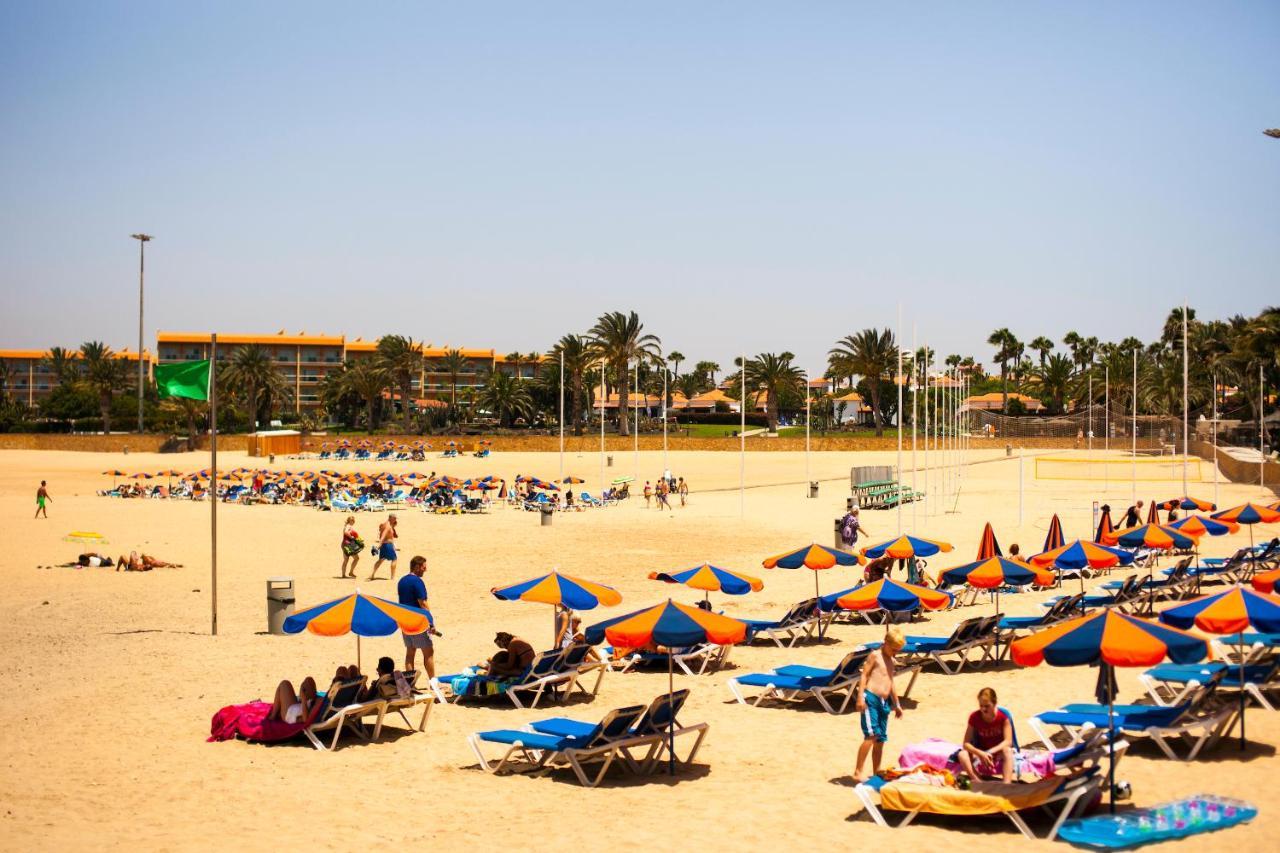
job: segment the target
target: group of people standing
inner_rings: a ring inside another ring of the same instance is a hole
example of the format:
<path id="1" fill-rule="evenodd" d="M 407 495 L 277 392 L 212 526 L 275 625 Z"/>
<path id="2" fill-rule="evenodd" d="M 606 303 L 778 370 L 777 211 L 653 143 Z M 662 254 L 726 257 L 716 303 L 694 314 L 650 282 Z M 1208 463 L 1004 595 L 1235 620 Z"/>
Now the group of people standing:
<path id="1" fill-rule="evenodd" d="M 378 542 L 371 548 L 371 555 L 377 558 L 368 580 L 375 580 L 379 569 L 385 561 L 390 564 L 390 579 L 394 581 L 398 565 L 398 555 L 396 550 L 395 541 L 398 537 L 396 514 L 392 513 L 379 527 Z M 342 557 L 340 577 L 355 579 L 357 565 L 366 544 L 355 528 L 355 515 L 347 515 L 344 526 L 340 546 Z"/>
<path id="2" fill-rule="evenodd" d="M 689 492 L 689 488 L 683 477 L 673 478 L 669 473 L 656 481 L 656 485 L 646 481 L 644 486 L 643 493 L 647 508 L 653 506 L 659 509 L 671 509 L 670 497 L 674 494 L 678 496 L 681 508 L 686 506 Z"/>

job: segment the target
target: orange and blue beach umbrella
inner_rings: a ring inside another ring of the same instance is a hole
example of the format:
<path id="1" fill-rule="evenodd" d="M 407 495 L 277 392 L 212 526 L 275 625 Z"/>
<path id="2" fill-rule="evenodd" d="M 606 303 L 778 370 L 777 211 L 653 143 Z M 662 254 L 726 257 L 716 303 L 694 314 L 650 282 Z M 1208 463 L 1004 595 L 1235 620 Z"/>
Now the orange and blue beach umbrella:
<path id="1" fill-rule="evenodd" d="M 1229 522 L 1250 526 L 1250 546 L 1253 546 L 1253 537 L 1252 526 L 1261 523 L 1274 523 L 1280 520 L 1280 512 L 1267 506 L 1250 502 L 1229 509 L 1214 513 L 1210 516 L 1216 520 Z"/>
<path id="2" fill-rule="evenodd" d="M 1207 512 L 1217 510 L 1217 505 L 1211 502 L 1202 500 L 1187 496 L 1170 499 L 1165 501 L 1160 504 L 1160 508 L 1167 511 L 1171 509 L 1178 508 L 1188 511 L 1195 510 L 1201 512 Z"/>
<path id="3" fill-rule="evenodd" d="M 589 610 L 601 605 L 614 606 L 621 602 L 622 596 L 613 588 L 592 582 L 552 572 L 545 575 L 505 587 L 493 588 L 491 592 L 497 599 L 509 601 L 522 601 L 553 605 L 553 631 L 555 626 L 554 615 L 561 607 L 573 610 Z"/>
<path id="4" fill-rule="evenodd" d="M 1020 561 L 998 557 L 977 561 L 944 571 L 941 576 L 948 584 L 958 584 L 967 583 L 971 586 L 984 589 L 1000 588 L 1007 585 L 1020 586 L 1031 584 L 1042 586 L 1052 586 L 1057 580 L 1052 572 L 1037 568 Z"/>
<path id="5" fill-rule="evenodd" d="M 581 484 L 585 482 L 583 479 L 575 476 L 567 476 L 560 481 L 564 484 L 574 485 L 577 484 Z"/>
<path id="6" fill-rule="evenodd" d="M 941 552 L 949 552 L 953 549 L 951 544 L 944 542 L 925 539 L 909 535 L 902 535 L 896 539 L 877 545 L 861 549 L 861 553 L 868 558 L 877 559 L 885 555 L 898 559 L 906 559 L 916 557 L 929 557 Z"/>
<path id="7" fill-rule="evenodd" d="M 928 610 L 937 610 L 949 607 L 953 599 L 950 594 L 925 587 L 898 582 L 888 578 L 858 587 L 836 600 L 836 606 L 848 610 L 868 611 L 879 609 L 896 612 L 911 612 L 923 607 Z"/>
<path id="8" fill-rule="evenodd" d="M 1236 586 L 1227 590 L 1200 597 L 1164 610 L 1158 615 L 1161 621 L 1179 628 L 1187 629 L 1194 627 L 1208 633 L 1237 635 L 1239 658 L 1239 684 L 1241 736 L 1240 743 L 1242 750 L 1245 745 L 1245 727 L 1244 720 L 1246 699 L 1244 690 L 1246 674 L 1242 634 L 1246 631 L 1269 633 L 1280 633 L 1280 598 L 1263 594 L 1243 586 Z"/>
<path id="9" fill-rule="evenodd" d="M 1221 521 L 1202 515 L 1187 515 L 1180 519 L 1165 526 L 1176 530 L 1197 540 L 1204 535 L 1219 536 L 1237 533 L 1240 526 L 1233 522 Z"/>
<path id="10" fill-rule="evenodd" d="M 1041 552 L 1047 552 L 1062 547 L 1065 543 L 1061 522 L 1056 512 L 1052 517 L 1043 547 Z"/>
<path id="11" fill-rule="evenodd" d="M 354 633 L 358 638 L 368 636 L 388 636 L 398 630 L 410 635 L 420 634 L 434 627 L 434 620 L 429 611 L 366 595 L 357 592 L 295 613 L 284 620 L 283 629 L 287 634 L 296 634 L 304 631 L 321 636 L 331 637 Z M 361 648 L 357 639 L 358 658 Z"/>
<path id="12" fill-rule="evenodd" d="M 1276 568 L 1256 575 L 1251 580 L 1251 584 L 1256 591 L 1264 593 L 1274 593 L 1277 582 L 1280 582 L 1280 568 Z"/>
<path id="13" fill-rule="evenodd" d="M 991 523 L 987 522 L 984 528 L 981 538 L 977 554 L 975 559 L 981 561 L 989 559 L 993 557 L 1002 557 L 1003 553 L 995 536 Z"/>
<path id="14" fill-rule="evenodd" d="M 1098 528 L 1095 534 L 1094 542 L 1104 543 L 1108 542 L 1115 529 L 1109 511 L 1105 511 L 1101 515 Z M 1154 522 L 1154 517 L 1148 520 Z"/>
<path id="15" fill-rule="evenodd" d="M 780 568 L 787 569 L 808 568 L 814 571 L 815 597 L 819 596 L 819 585 L 817 572 L 837 566 L 852 566 L 866 563 L 866 559 L 855 553 L 843 551 L 816 544 L 811 544 L 791 551 L 769 557 L 762 561 L 763 567 L 767 569 Z"/>
<path id="16" fill-rule="evenodd" d="M 1191 536 L 1167 527 L 1151 524 L 1147 524 L 1115 532 L 1112 536 L 1115 543 L 1126 548 L 1145 548 L 1163 550 L 1177 549 L 1188 550 L 1195 547 L 1195 543 Z"/>
<path id="17" fill-rule="evenodd" d="M 648 579 L 686 585 L 692 589 L 703 590 L 709 599 L 709 593 L 713 591 L 731 595 L 744 595 L 764 588 L 761 579 L 705 563 L 699 566 L 681 571 L 670 573 L 651 572 Z"/>
<path id="18" fill-rule="evenodd" d="M 1084 568 L 1103 569 L 1130 565 L 1133 561 L 1133 555 L 1125 551 L 1085 540 L 1076 540 L 1051 551 L 1032 556 L 1029 561 L 1037 566 L 1061 569 L 1079 570 Z"/>

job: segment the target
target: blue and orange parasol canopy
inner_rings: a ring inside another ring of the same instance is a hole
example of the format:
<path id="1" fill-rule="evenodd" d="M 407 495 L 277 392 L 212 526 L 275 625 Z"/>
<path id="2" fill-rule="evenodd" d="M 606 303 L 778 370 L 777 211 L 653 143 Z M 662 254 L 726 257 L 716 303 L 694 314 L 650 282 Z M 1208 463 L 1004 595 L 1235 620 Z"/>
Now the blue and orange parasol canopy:
<path id="1" fill-rule="evenodd" d="M 1265 572 L 1254 575 L 1250 582 L 1253 588 L 1259 592 L 1266 593 L 1274 593 L 1277 582 L 1280 582 L 1280 568 L 1276 568 Z"/>
<path id="2" fill-rule="evenodd" d="M 1133 561 L 1133 555 L 1125 551 L 1084 540 L 1076 540 L 1051 551 L 1032 556 L 1029 561 L 1035 566 L 1074 570 L 1086 568 L 1097 569 L 1104 569 L 1122 565 L 1130 565 Z"/>
<path id="3" fill-rule="evenodd" d="M 322 636 L 339 636 L 351 633 L 361 636 L 386 636 L 398 631 L 411 635 L 423 633 L 433 626 L 433 619 L 429 611 L 358 593 L 354 593 L 298 612 L 286 618 L 283 628 L 286 633 L 295 634 L 303 631 Z"/>
<path id="4" fill-rule="evenodd" d="M 1162 550 L 1181 549 L 1185 550 L 1195 548 L 1195 543 L 1191 536 L 1170 528 L 1153 524 L 1146 524 L 1114 532 L 1110 542 L 1127 548 L 1144 548 Z"/>
<path id="5" fill-rule="evenodd" d="M 977 554 L 975 560 L 982 561 L 995 557 L 1002 557 L 1003 553 L 995 536 L 993 528 L 990 522 L 986 522 L 981 538 Z"/>
<path id="6" fill-rule="evenodd" d="M 863 611 L 880 609 L 897 612 L 914 611 L 922 607 L 929 610 L 939 610 L 950 606 L 953 600 L 950 594 L 925 587 L 898 582 L 888 578 L 858 587 L 836 600 L 836 605 L 842 609 Z"/>
<path id="7" fill-rule="evenodd" d="M 1207 512 L 1217 510 L 1217 505 L 1211 502 L 1198 499 L 1188 496 L 1170 499 L 1163 502 L 1159 505 L 1161 509 L 1168 510 L 1178 508 L 1188 511 L 1195 510 L 1201 512 Z"/>
<path id="8" fill-rule="evenodd" d="M 1280 633 L 1280 598 L 1261 593 L 1244 586 L 1236 586 L 1226 590 L 1203 596 L 1167 609 L 1160 613 L 1160 621 L 1179 628 L 1188 629 L 1192 627 L 1214 634 L 1233 634 L 1249 630 L 1270 633 Z"/>
<path id="9" fill-rule="evenodd" d="M 566 607 L 573 610 L 589 610 L 601 605 L 614 606 L 621 602 L 622 596 L 613 588 L 592 582 L 552 572 L 546 575 L 504 587 L 491 589 L 491 593 L 500 600 L 532 602 Z"/>
<path id="10" fill-rule="evenodd" d="M 763 589 L 763 583 L 761 579 L 705 563 L 696 567 L 671 573 L 651 572 L 648 579 L 680 584 L 706 592 L 720 592 L 731 595 L 742 595 Z"/>
<path id="11" fill-rule="evenodd" d="M 744 641 L 747 625 L 741 621 L 668 600 L 657 605 L 601 622 L 586 629 L 585 636 L 588 643 L 597 644 L 606 639 L 617 648 L 641 648 L 659 646 L 670 648 L 686 647 L 708 642 L 721 645 L 735 644 Z"/>
<path id="12" fill-rule="evenodd" d="M 967 583 L 971 586 L 982 589 L 990 589 L 1002 587 L 1006 585 L 1023 586 L 1031 584 L 1042 586 L 1052 586 L 1056 581 L 1056 577 L 1053 573 L 1027 564 L 1021 561 L 997 557 L 993 557 L 985 560 L 980 560 L 944 571 L 941 576 L 948 584 L 958 584 Z"/>
<path id="13" fill-rule="evenodd" d="M 1280 520 L 1280 512 L 1265 505 L 1250 502 L 1212 514 L 1212 518 L 1221 521 L 1229 521 L 1237 524 L 1250 525 L 1261 523 L 1274 523 Z"/>
<path id="14" fill-rule="evenodd" d="M 866 563 L 866 559 L 855 553 L 842 551 L 816 544 L 811 544 L 797 549 L 769 557 L 762 561 L 763 568 L 771 569 L 775 568 L 794 569 L 803 567 L 815 570 L 829 569 L 838 566 L 852 566 Z"/>
<path id="15" fill-rule="evenodd" d="M 1217 520 L 1207 516 L 1199 515 L 1188 515 L 1178 520 L 1165 525 L 1197 540 L 1204 535 L 1217 536 L 1237 533 L 1239 529 L 1239 525 L 1233 522 Z"/>
<path id="16" fill-rule="evenodd" d="M 1061 522 L 1056 512 L 1052 517 L 1043 547 L 1041 552 L 1048 552 L 1061 547 L 1065 544 L 1065 539 L 1063 534 Z"/>
<path id="17" fill-rule="evenodd" d="M 1168 658 L 1176 663 L 1193 663 L 1203 660 L 1208 652 L 1207 643 L 1202 639 L 1182 631 L 1132 616 L 1111 608 L 1066 621 L 1015 641 L 1010 646 L 1013 661 L 1023 666 L 1033 666 L 1046 662 L 1053 666 L 1072 666 L 1102 663 L 1122 667 L 1152 666 Z"/>
<path id="18" fill-rule="evenodd" d="M 885 555 L 898 559 L 906 559 L 916 557 L 929 557 L 941 552 L 949 552 L 953 549 L 950 543 L 926 539 L 904 534 L 893 540 L 861 549 L 861 553 L 868 558 L 877 559 Z"/>

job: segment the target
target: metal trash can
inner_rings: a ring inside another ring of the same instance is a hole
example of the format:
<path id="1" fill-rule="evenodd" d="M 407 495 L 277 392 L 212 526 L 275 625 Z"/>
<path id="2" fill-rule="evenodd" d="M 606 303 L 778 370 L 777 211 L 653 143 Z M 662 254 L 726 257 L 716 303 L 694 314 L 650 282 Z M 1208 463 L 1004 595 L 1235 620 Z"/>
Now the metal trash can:
<path id="1" fill-rule="evenodd" d="M 1012 445 L 1007 443 L 1005 448 L 1006 452 L 1006 457 L 1012 457 Z"/>
<path id="2" fill-rule="evenodd" d="M 268 633 L 278 635 L 284 634 L 284 622 L 287 617 L 293 614 L 295 607 L 295 596 L 294 579 L 287 577 L 269 577 L 267 581 L 267 609 Z"/>
<path id="3" fill-rule="evenodd" d="M 833 547 L 838 550 L 844 550 L 844 545 L 841 533 L 842 529 L 842 523 L 843 519 L 838 518 L 834 520 L 834 530 Z"/>
<path id="4" fill-rule="evenodd" d="M 540 508 L 541 526 L 551 526 L 554 513 L 554 509 L 550 507 L 544 506 Z"/>
<path id="5" fill-rule="evenodd" d="M 819 491 L 819 485 L 818 481 L 809 481 L 809 490 L 808 494 L 809 498 L 817 498 Z"/>
<path id="6" fill-rule="evenodd" d="M 607 457 L 607 467 L 613 467 L 614 462 L 614 458 L 612 454 L 608 454 Z"/>

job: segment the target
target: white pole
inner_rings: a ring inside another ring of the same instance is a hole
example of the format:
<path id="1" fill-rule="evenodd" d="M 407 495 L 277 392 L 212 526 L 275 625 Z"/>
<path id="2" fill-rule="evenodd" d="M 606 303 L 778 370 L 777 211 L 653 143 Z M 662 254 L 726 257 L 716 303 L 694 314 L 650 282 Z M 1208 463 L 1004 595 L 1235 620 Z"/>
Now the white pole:
<path id="1" fill-rule="evenodd" d="M 1188 495 L 1187 482 L 1187 468 L 1189 451 L 1188 418 L 1188 305 L 1184 299 L 1183 322 L 1183 406 L 1183 471 L 1182 480 L 1184 497 Z"/>
<path id="2" fill-rule="evenodd" d="M 1131 407 L 1132 411 L 1131 492 L 1131 505 L 1136 505 L 1136 475 L 1137 443 L 1138 393 L 1137 379 L 1138 371 L 1138 351 L 1136 347 L 1133 352 L 1133 381 Z"/>
<path id="3" fill-rule="evenodd" d="M 668 440 L 667 427 L 668 409 L 667 405 L 668 391 L 667 383 L 668 379 L 667 371 L 664 365 L 663 370 L 662 416 L 663 438 L 663 467 L 664 471 L 669 470 L 668 457 Z"/>
<path id="4" fill-rule="evenodd" d="M 1265 487 L 1265 442 L 1264 419 L 1265 400 L 1263 363 L 1259 362 L 1259 408 L 1258 412 L 1259 424 L 1259 444 L 1260 456 L 1259 469 L 1260 487 Z"/>
<path id="5" fill-rule="evenodd" d="M 931 491 L 930 462 L 930 430 L 931 382 L 930 378 L 931 368 L 931 352 L 927 341 L 924 346 L 926 355 L 924 377 L 925 400 L 924 405 L 924 488 L 925 516 L 928 517 L 930 512 Z"/>
<path id="6" fill-rule="evenodd" d="M 600 387 L 599 406 L 600 428 L 600 447 L 599 460 L 600 478 L 599 489 L 602 494 L 605 489 L 605 419 L 604 408 L 606 388 L 605 377 L 605 361 L 600 362 Z"/>
<path id="7" fill-rule="evenodd" d="M 897 329 L 895 337 L 895 342 L 897 349 L 897 368 L 896 372 L 897 400 L 896 416 L 897 426 L 897 454 L 895 476 L 897 482 L 898 496 L 896 503 L 896 521 L 898 535 L 902 533 L 902 435 L 903 403 L 902 341 L 901 336 L 902 314 L 902 306 L 899 302 Z"/>
<path id="8" fill-rule="evenodd" d="M 1088 394 L 1089 396 L 1087 414 L 1087 450 L 1090 461 L 1090 466 L 1092 463 L 1092 439 L 1093 435 L 1092 428 L 1092 411 L 1093 407 L 1092 386 L 1093 379 L 1092 372 L 1092 365 L 1090 365 L 1090 373 L 1088 383 Z"/>
<path id="9" fill-rule="evenodd" d="M 210 401 L 211 453 L 209 498 L 211 502 L 211 634 L 216 636 L 218 631 L 217 560 L 217 506 L 218 502 L 217 487 L 217 414 L 216 369 L 217 348 L 216 333 L 211 333 L 210 365 L 208 395 Z"/>
<path id="10" fill-rule="evenodd" d="M 746 370 L 747 360 L 744 352 L 741 358 L 741 365 L 740 380 L 741 384 L 740 415 L 740 517 L 745 517 L 745 429 L 747 400 L 746 385 Z"/>
<path id="11" fill-rule="evenodd" d="M 1019 447 L 1018 456 L 1018 471 L 1019 493 L 1019 510 L 1018 515 L 1020 528 L 1023 523 L 1024 513 L 1024 475 L 1023 450 Z"/>
<path id="12" fill-rule="evenodd" d="M 807 370 L 804 375 L 805 387 L 805 415 L 806 419 L 805 448 L 805 471 L 806 489 L 808 483 L 812 483 L 811 476 L 811 464 L 810 460 L 811 440 L 811 431 L 810 427 L 811 417 L 811 410 L 809 380 Z"/>
<path id="13" fill-rule="evenodd" d="M 1217 446 L 1216 442 L 1217 424 L 1217 376 L 1215 371 L 1213 375 L 1212 398 L 1212 415 L 1213 419 L 1212 426 L 1212 436 L 1214 457 L 1213 461 L 1214 467 L 1214 494 L 1213 503 L 1217 505 L 1219 497 L 1219 479 Z"/>
<path id="14" fill-rule="evenodd" d="M 634 447 L 633 456 L 636 482 L 638 483 L 639 475 L 638 436 L 639 414 L 639 399 L 637 398 L 634 408 L 634 428 L 633 435 Z M 639 358 L 637 358 L 634 368 L 634 386 L 638 392 L 639 390 L 638 369 L 639 365 Z M 645 398 L 647 404 L 647 394 Z"/>
<path id="15" fill-rule="evenodd" d="M 559 455 L 560 477 L 562 481 L 564 477 L 564 438 L 565 434 L 564 429 L 565 407 L 564 403 L 565 399 L 564 384 L 564 351 L 562 347 L 560 354 L 560 382 L 559 413 Z"/>
<path id="16" fill-rule="evenodd" d="M 1109 436 L 1110 432 L 1109 423 L 1109 416 L 1110 412 L 1109 403 L 1109 364 L 1104 367 L 1104 457 L 1109 449 Z M 1109 491 L 1109 460 L 1104 458 L 1104 492 Z"/>
<path id="17" fill-rule="evenodd" d="M 917 326 L 913 322 L 912 355 L 912 386 L 911 390 L 912 412 L 911 456 L 912 473 L 911 486 L 913 494 L 912 505 L 912 529 L 918 531 L 917 516 L 917 458 L 916 454 L 917 434 L 917 408 L 919 365 L 917 346 Z"/>

